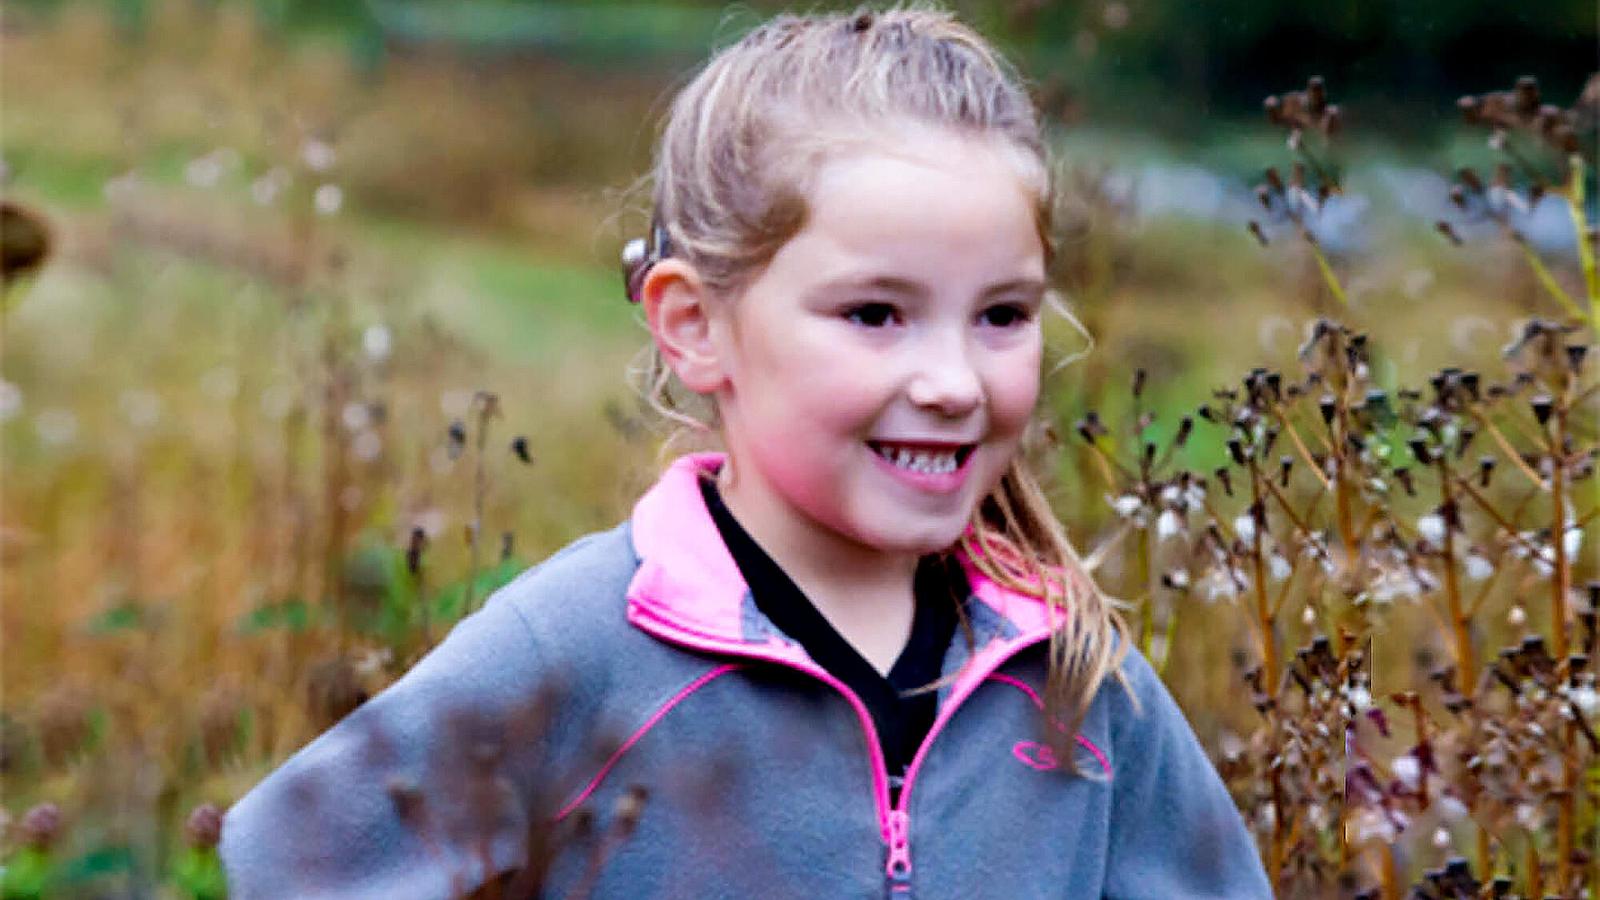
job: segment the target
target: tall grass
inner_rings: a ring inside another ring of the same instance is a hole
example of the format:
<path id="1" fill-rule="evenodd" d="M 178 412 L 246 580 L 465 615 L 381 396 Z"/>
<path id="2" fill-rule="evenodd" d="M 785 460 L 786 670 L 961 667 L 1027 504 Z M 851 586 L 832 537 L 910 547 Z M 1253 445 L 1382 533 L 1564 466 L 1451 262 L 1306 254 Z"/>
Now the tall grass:
<path id="1" fill-rule="evenodd" d="M 641 122 L 662 90 L 617 74 L 573 104 L 574 76 L 549 63 L 486 70 L 428 55 L 394 61 L 375 81 L 314 46 L 287 46 L 231 9 L 165 4 L 142 45 L 122 42 L 102 14 L 77 8 L 53 25 L 4 34 L 6 193 L 49 223 L 57 250 L 38 275 L 7 285 L 0 387 L 0 585 L 5 591 L 0 736 L 8 887 L 64 892 L 214 894 L 215 814 L 306 741 L 394 679 L 501 582 L 577 536 L 620 520 L 655 472 L 657 438 L 622 375 L 642 339 L 610 264 L 630 223 L 624 186 L 642 166 L 648 134 L 616 134 L 614 121 Z M 1570 895 L 1596 859 L 1594 709 L 1595 372 L 1591 332 L 1543 284 L 1552 279 L 1582 312 L 1595 307 L 1582 264 L 1541 256 L 1542 276 L 1516 243 L 1478 241 L 1464 254 L 1419 222 L 1394 223 L 1395 239 L 1363 255 L 1338 255 L 1286 228 L 1263 250 L 1240 228 L 1138 221 L 1116 193 L 1113 172 L 1075 159 L 1059 278 L 1097 343 L 1091 356 L 1048 377 L 1038 461 L 1053 474 L 1053 500 L 1107 588 L 1129 601 L 1138 633 L 1230 784 L 1284 897 L 1359 892 L 1463 897 L 1497 889 Z M 1077 332 L 1053 322 L 1053 352 L 1079 349 Z M 1316 200 L 1314 177 L 1279 179 Z"/>

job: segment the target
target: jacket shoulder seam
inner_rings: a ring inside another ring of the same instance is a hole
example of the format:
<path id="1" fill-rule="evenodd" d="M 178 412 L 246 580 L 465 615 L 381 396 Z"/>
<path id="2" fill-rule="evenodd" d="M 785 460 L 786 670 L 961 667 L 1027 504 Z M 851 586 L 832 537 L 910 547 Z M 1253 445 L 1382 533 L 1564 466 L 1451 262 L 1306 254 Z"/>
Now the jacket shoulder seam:
<path id="1" fill-rule="evenodd" d="M 559 822 L 583 804 L 630 749 L 641 740 L 674 708 L 707 684 L 721 676 L 744 667 L 742 663 L 721 663 L 704 672 L 679 689 L 655 708 L 642 724 L 613 752 L 579 794 L 562 806 L 555 816 L 555 821 Z"/>

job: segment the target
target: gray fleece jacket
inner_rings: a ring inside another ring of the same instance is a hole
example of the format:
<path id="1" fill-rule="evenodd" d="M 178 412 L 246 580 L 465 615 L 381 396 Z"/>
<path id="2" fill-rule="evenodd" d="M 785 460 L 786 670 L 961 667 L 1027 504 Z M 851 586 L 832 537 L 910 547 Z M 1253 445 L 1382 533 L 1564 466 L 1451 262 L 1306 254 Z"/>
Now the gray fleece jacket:
<path id="1" fill-rule="evenodd" d="M 1134 696 L 1110 680 L 1094 700 L 1075 746 L 1077 774 L 1069 774 L 1044 741 L 1040 702 L 1050 627 L 1042 602 L 999 586 L 968 563 L 970 642 L 959 631 L 945 658 L 936 721 L 907 770 L 896 805 L 871 716 L 861 701 L 759 613 L 699 494 L 696 471 L 721 465 L 716 453 L 682 457 L 640 501 L 628 523 L 579 540 L 502 589 L 404 677 L 296 754 L 227 811 L 221 849 L 234 898 L 435 898 L 469 894 L 654 898 L 1263 898 L 1271 895 L 1254 843 L 1184 718 L 1145 660 L 1131 651 L 1123 667 Z"/>

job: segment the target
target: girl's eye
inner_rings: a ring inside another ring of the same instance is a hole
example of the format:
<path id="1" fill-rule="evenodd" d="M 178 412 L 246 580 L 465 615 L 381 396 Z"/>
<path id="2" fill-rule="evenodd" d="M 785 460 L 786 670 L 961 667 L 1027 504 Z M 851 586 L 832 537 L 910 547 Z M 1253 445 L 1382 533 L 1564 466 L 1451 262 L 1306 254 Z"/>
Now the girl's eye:
<path id="1" fill-rule="evenodd" d="M 1001 304 L 987 308 L 982 314 L 985 323 L 1002 328 L 1008 328 L 1023 324 L 1031 319 L 1031 312 L 1026 308 L 1017 304 Z"/>
<path id="2" fill-rule="evenodd" d="M 845 310 L 843 314 L 846 320 L 871 328 L 879 328 L 892 323 L 896 316 L 895 308 L 888 303 L 872 302 L 853 306 Z"/>

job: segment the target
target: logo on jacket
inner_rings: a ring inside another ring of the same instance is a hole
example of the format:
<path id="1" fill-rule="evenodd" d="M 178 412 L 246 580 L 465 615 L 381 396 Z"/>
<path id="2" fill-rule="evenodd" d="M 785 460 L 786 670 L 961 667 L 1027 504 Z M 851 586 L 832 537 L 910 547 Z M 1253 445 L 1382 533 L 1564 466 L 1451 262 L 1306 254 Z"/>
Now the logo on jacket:
<path id="1" fill-rule="evenodd" d="M 1012 749 L 1012 755 L 1020 762 L 1029 767 L 1038 771 L 1049 771 L 1059 768 L 1059 762 L 1053 751 L 1048 745 L 1033 741 L 1019 741 Z"/>

